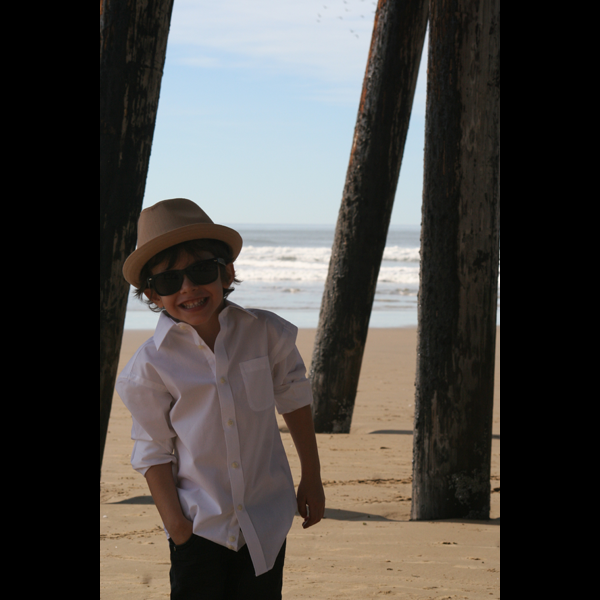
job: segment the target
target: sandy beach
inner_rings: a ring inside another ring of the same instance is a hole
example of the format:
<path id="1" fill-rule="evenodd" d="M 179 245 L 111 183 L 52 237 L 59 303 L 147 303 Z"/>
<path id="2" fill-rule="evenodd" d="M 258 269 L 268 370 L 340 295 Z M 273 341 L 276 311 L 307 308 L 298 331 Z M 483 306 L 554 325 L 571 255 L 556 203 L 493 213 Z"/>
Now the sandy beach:
<path id="1" fill-rule="evenodd" d="M 284 586 L 284 600 L 400 598 L 414 600 L 485 599 L 500 598 L 500 359 L 498 350 L 494 415 L 492 471 L 492 512 L 490 521 L 410 522 L 412 458 L 417 331 L 413 329 L 374 329 L 370 331 L 350 435 L 318 435 L 328 507 L 324 522 L 305 532 L 298 517 L 289 536 Z M 132 470 L 129 460 L 133 443 L 130 438 L 131 418 L 119 397 L 115 393 L 102 472 L 100 514 L 101 600 L 145 600 L 169 598 L 169 550 L 161 522 L 143 477 Z M 119 371 L 152 332 L 125 331 Z M 307 366 L 311 361 L 315 330 L 300 330 L 298 346 Z M 289 434 L 281 433 L 297 484 L 299 462 Z"/>

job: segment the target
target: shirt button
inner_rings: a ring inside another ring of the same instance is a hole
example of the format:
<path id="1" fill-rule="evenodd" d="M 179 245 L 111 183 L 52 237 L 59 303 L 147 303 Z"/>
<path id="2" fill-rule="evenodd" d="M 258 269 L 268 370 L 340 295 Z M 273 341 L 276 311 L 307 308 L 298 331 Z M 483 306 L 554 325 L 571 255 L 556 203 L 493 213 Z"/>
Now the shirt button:
<path id="1" fill-rule="evenodd" d="M 236 541 L 236 537 L 234 536 L 230 536 L 229 539 L 229 541 L 233 543 L 234 542 Z"/>
<path id="2" fill-rule="evenodd" d="M 234 425 L 234 421 L 235 420 L 232 419 L 228 420 L 227 424 L 230 428 L 231 427 Z"/>
<path id="3" fill-rule="evenodd" d="M 222 384 L 226 384 L 227 381 L 226 381 L 225 377 L 222 377 L 220 381 Z"/>
<path id="4" fill-rule="evenodd" d="M 239 504 L 241 505 L 238 505 L 237 510 L 241 512 L 242 510 L 243 512 L 243 505 Z"/>
<path id="5" fill-rule="evenodd" d="M 239 464 L 238 462 L 234 462 L 233 461 L 232 466 L 234 469 L 238 469 L 239 468 Z"/>

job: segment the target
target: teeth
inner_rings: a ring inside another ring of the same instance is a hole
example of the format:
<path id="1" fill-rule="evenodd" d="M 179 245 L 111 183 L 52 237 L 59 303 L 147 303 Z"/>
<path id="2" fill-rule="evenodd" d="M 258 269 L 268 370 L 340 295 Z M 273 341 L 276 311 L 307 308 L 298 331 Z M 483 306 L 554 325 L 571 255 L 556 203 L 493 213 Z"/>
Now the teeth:
<path id="1" fill-rule="evenodd" d="M 183 305 L 184 308 L 188 309 L 192 309 L 198 307 L 199 307 L 205 304 L 207 300 L 207 298 L 205 298 L 198 301 L 192 303 L 184 304 Z"/>

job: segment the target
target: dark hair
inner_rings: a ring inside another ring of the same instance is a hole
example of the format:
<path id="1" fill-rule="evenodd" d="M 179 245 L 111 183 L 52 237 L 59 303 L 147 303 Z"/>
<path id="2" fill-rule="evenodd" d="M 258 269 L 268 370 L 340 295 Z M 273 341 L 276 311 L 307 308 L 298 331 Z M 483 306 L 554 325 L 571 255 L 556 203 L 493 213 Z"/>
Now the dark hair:
<path id="1" fill-rule="evenodd" d="M 172 269 L 182 255 L 186 254 L 200 259 L 201 252 L 211 252 L 215 258 L 221 258 L 228 264 L 233 263 L 233 253 L 229 245 L 222 241 L 209 239 L 199 239 L 185 242 L 171 247 L 159 253 L 149 260 L 142 269 L 140 275 L 141 287 L 135 289 L 134 296 L 148 305 L 153 312 L 161 312 L 164 310 L 155 305 L 151 300 L 147 299 L 144 293 L 147 288 L 147 281 L 151 277 L 153 268 L 163 263 L 167 262 L 167 270 Z M 226 269 L 223 265 L 219 265 L 221 278 L 225 279 L 227 275 Z M 234 288 L 224 288 L 224 298 L 227 298 L 235 289 Z M 241 283 L 236 277 L 232 282 L 237 284 Z"/>

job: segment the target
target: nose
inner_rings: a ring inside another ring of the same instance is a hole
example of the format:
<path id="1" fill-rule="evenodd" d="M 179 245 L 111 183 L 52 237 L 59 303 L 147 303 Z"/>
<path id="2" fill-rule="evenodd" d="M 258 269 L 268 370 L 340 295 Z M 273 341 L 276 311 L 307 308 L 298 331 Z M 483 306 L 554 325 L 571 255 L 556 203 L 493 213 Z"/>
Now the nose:
<path id="1" fill-rule="evenodd" d="M 192 282 L 190 278 L 188 276 L 184 274 L 184 280 L 182 286 L 181 291 L 192 290 L 197 288 L 198 286 Z"/>

